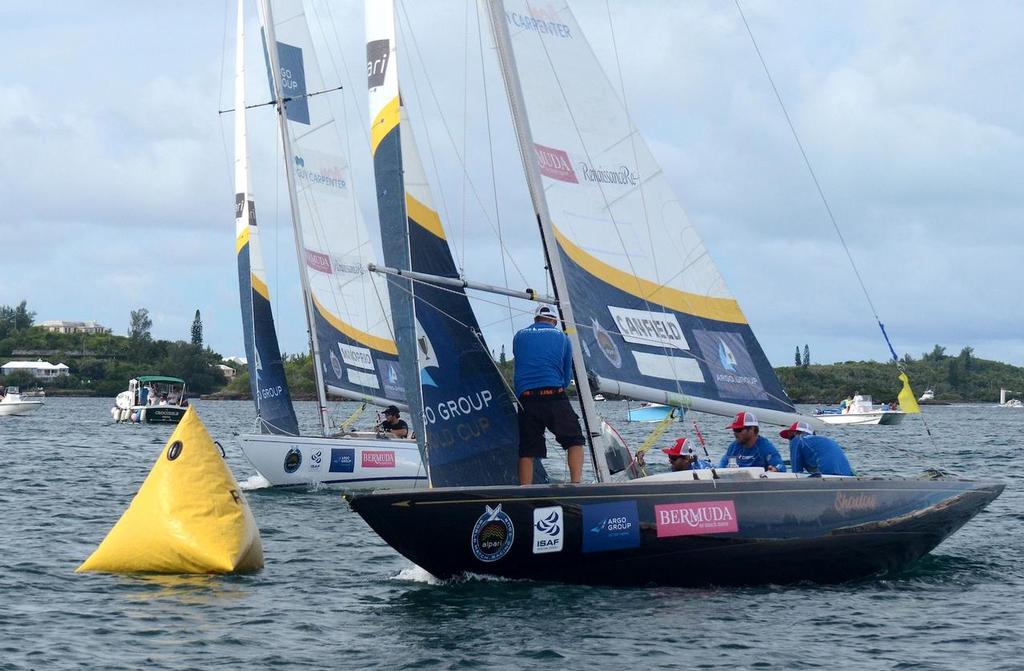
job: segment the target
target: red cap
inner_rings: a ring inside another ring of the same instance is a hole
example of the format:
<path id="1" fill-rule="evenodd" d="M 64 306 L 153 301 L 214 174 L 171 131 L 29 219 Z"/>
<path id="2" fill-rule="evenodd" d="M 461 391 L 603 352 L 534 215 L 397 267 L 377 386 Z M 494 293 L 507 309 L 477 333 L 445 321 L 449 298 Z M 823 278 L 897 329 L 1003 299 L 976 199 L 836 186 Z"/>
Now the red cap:
<path id="1" fill-rule="evenodd" d="M 735 417 L 734 421 L 727 428 L 734 430 L 741 429 L 749 426 L 758 427 L 759 425 L 757 418 L 753 413 L 747 412 L 738 412 Z"/>
<path id="2" fill-rule="evenodd" d="M 680 456 L 684 450 L 688 439 L 684 437 L 677 440 L 673 446 L 668 448 L 662 448 L 662 451 L 671 457 Z"/>
<path id="3" fill-rule="evenodd" d="M 814 434 L 813 430 L 807 422 L 802 421 L 798 421 L 789 426 L 788 428 L 781 431 L 780 436 L 785 439 L 792 439 L 797 433 Z"/>

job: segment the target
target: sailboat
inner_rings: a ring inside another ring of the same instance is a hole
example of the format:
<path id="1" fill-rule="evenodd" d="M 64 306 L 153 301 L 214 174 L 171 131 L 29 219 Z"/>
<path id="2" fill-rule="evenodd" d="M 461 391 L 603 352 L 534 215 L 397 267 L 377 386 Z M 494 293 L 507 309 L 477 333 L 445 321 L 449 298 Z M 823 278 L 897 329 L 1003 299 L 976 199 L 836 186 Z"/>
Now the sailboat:
<path id="1" fill-rule="evenodd" d="M 283 152 L 291 215 L 316 384 L 321 435 L 301 435 L 279 349 L 260 246 L 254 198 L 252 192 L 247 140 L 243 0 L 238 3 L 235 91 L 235 138 L 236 244 L 242 322 L 249 373 L 259 432 L 240 436 L 241 450 L 262 476 L 273 486 L 410 487 L 425 483 L 426 475 L 415 441 L 371 432 L 354 432 L 333 425 L 328 412 L 328 396 L 407 410 L 395 343 L 388 318 L 388 298 L 384 280 L 367 272 L 367 263 L 377 260 L 354 195 L 348 165 L 328 101 L 321 94 L 326 88 L 317 63 L 301 0 L 260 1 L 260 19 Z"/>
<path id="2" fill-rule="evenodd" d="M 428 430 L 421 445 L 433 488 L 412 491 L 358 492 L 347 496 L 350 505 L 392 548 L 440 579 L 467 573 L 582 583 L 623 584 L 783 583 L 798 580 L 843 581 L 903 567 L 932 549 L 1002 493 L 1003 484 L 947 479 L 811 477 L 746 468 L 675 472 L 637 478 L 603 430 L 592 400 L 595 391 L 723 415 L 750 409 L 766 422 L 789 424 L 796 415 L 750 328 L 613 89 L 567 5 L 557 0 L 537 9 L 525 0 L 486 0 L 523 166 L 558 306 L 572 344 L 580 404 L 597 482 L 584 484 L 490 485 L 484 469 L 454 473 Z M 383 1 L 366 5 L 368 46 L 389 39 L 391 73 L 396 69 L 391 12 Z M 384 130 L 400 141 L 397 88 L 375 92 L 371 77 L 371 99 L 386 100 L 395 109 Z M 414 229 L 406 242 L 414 257 L 418 243 Z M 414 421 L 431 407 L 411 405 Z M 416 328 L 410 319 L 408 338 L 416 340 Z M 380 200 L 382 220 L 389 205 Z"/>

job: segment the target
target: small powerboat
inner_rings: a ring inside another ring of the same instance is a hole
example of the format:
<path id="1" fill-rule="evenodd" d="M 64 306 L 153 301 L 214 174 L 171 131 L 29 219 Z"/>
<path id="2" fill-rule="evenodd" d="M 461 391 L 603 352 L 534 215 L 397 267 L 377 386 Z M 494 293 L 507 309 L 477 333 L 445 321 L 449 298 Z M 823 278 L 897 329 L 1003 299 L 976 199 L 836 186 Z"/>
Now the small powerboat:
<path id="1" fill-rule="evenodd" d="M 9 415 L 26 415 L 42 407 L 44 402 L 35 398 L 25 398 L 20 392 L 19 387 L 15 386 L 8 386 L 5 393 L 0 399 L 0 416 Z"/>

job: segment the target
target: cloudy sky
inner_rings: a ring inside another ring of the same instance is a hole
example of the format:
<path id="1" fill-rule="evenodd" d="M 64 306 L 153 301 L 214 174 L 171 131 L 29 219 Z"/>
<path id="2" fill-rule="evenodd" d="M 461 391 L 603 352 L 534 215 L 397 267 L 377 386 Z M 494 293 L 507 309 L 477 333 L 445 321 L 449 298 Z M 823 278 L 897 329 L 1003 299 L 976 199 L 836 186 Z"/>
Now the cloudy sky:
<path id="1" fill-rule="evenodd" d="M 0 31 L 11 65 L 0 84 L 0 175 L 1 305 L 26 300 L 38 319 L 96 320 L 124 334 L 133 308 L 149 309 L 157 338 L 188 339 L 194 311 L 201 310 L 206 343 L 225 356 L 242 354 L 234 252 L 231 117 L 217 112 L 231 106 L 235 2 L 82 2 L 7 2 L 0 5 Z M 938 343 L 954 354 L 969 345 L 982 357 L 1024 365 L 1024 324 L 1020 266 L 1024 251 L 1024 54 L 1024 5 L 1014 2 L 794 2 L 747 0 L 741 4 L 871 297 L 900 354 L 920 355 Z M 789 365 L 796 345 L 808 344 L 815 363 L 888 357 L 871 310 L 807 171 L 733 1 L 581 0 L 572 6 L 606 68 L 621 68 L 628 106 L 774 365 Z M 503 274 L 493 238 L 482 222 L 495 219 L 495 199 L 504 222 L 530 215 L 490 49 L 477 43 L 475 4 L 459 0 L 406 2 L 398 7 L 410 65 L 402 70 L 429 172 L 440 185 L 436 199 L 466 276 L 498 284 L 543 286 L 540 256 L 533 238 L 505 241 L 515 257 Z M 350 129 L 355 177 L 368 221 L 376 221 L 367 150 L 362 2 L 313 0 L 314 33 L 325 42 L 324 70 L 347 90 L 334 103 Z M 254 177 L 269 278 L 284 351 L 295 353 L 307 348 L 283 178 L 272 167 Z M 271 113 L 250 112 L 254 164 L 273 165 L 275 144 Z M 508 341 L 523 317 L 509 321 L 507 308 L 481 305 L 479 312 L 493 347 Z M 463 152 L 478 203 L 454 157 Z M 494 182 L 488 134 L 495 140 Z"/>

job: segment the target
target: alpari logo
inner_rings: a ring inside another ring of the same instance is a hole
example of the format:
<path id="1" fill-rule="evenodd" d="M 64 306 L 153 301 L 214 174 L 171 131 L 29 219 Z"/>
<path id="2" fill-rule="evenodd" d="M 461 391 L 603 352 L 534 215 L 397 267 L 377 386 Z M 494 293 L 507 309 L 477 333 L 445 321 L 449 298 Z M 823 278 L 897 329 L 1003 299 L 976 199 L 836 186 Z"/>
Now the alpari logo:
<path id="1" fill-rule="evenodd" d="M 718 355 L 722 367 L 731 372 L 735 372 L 738 364 L 735 356 L 730 348 L 725 344 L 724 340 L 719 339 Z"/>
<path id="2" fill-rule="evenodd" d="M 471 534 L 471 549 L 477 559 L 483 562 L 494 562 L 505 556 L 511 548 L 514 541 L 514 527 L 510 519 L 501 509 L 501 503 L 494 508 L 485 505 L 485 513 L 480 516 L 475 524 Z"/>
<path id="3" fill-rule="evenodd" d="M 390 55 L 390 44 L 388 39 L 374 40 L 367 43 L 366 51 L 367 53 L 367 67 L 368 89 L 372 89 L 380 86 L 384 83 Z"/>
<path id="4" fill-rule="evenodd" d="M 593 167 L 589 164 L 585 162 L 578 163 L 580 170 L 586 180 L 591 182 L 609 184 L 617 184 L 629 186 L 636 186 L 640 180 L 637 172 L 633 171 L 627 166 L 623 165 L 615 169 L 609 169 L 601 167 Z"/>
<path id="5" fill-rule="evenodd" d="M 536 143 L 534 144 L 538 165 L 542 175 L 561 181 L 578 184 L 578 179 L 573 169 L 567 153 L 562 150 L 544 146 Z"/>

